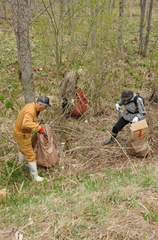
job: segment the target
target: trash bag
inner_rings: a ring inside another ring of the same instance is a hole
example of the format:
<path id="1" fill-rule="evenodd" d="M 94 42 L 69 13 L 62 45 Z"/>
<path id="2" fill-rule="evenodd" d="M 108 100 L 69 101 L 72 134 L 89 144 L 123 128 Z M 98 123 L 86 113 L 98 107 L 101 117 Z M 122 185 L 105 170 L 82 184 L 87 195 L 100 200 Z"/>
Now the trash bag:
<path id="1" fill-rule="evenodd" d="M 59 160 L 59 158 L 57 152 L 53 143 L 53 137 L 51 132 L 51 128 L 47 124 L 43 124 L 44 131 L 47 135 L 48 136 L 48 140 L 41 134 L 38 133 L 37 135 L 38 141 L 37 155 L 36 158 L 37 164 L 46 167 L 50 167 L 55 166 L 55 165 Z"/>
<path id="2" fill-rule="evenodd" d="M 88 102 L 87 98 L 86 98 L 84 93 L 83 92 L 80 88 L 76 87 L 77 88 L 75 100 L 74 98 L 74 104 L 71 108 L 71 115 L 78 117 L 82 116 L 86 111 L 87 110 Z"/>
<path id="3" fill-rule="evenodd" d="M 146 157 L 148 154 L 150 150 L 150 147 L 148 143 L 148 133 L 145 134 L 140 137 L 136 138 L 131 138 L 128 143 L 128 147 L 127 150 L 129 154 L 134 155 L 140 157 Z"/>

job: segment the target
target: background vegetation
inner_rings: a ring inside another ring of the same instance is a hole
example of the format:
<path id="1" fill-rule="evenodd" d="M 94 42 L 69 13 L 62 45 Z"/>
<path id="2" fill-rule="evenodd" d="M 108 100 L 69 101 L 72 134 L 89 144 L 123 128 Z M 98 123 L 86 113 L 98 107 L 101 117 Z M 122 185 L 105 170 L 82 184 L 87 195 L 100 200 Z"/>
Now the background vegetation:
<path id="1" fill-rule="evenodd" d="M 123 24 L 123 41 L 124 55 L 121 54 L 118 45 L 119 1 L 70 1 L 54 1 L 53 7 L 46 8 L 49 2 L 43 1 L 32 1 L 30 31 L 30 37 L 33 71 L 36 97 L 43 94 L 50 96 L 53 109 L 41 113 L 41 118 L 51 126 L 54 138 L 54 144 L 60 152 L 60 163 L 52 169 L 38 168 L 41 176 L 45 176 L 48 179 L 41 183 L 31 181 L 28 171 L 27 166 L 17 167 L 18 149 L 13 139 L 12 132 L 12 126 L 20 110 L 24 105 L 23 89 L 22 82 L 18 78 L 18 64 L 16 42 L 13 28 L 10 5 L 6 1 L 0 1 L 1 10 L 0 27 L 0 93 L 1 111 L 0 120 L 1 124 L 0 173 L 0 182 L 1 188 L 7 188 L 8 196 L 6 200 L 1 199 L 0 223 L 0 239 L 49 239 L 71 240 L 88 239 L 92 240 L 101 239 L 119 240 L 124 239 L 141 240 L 158 239 L 158 215 L 157 152 L 157 70 L 158 51 L 157 44 L 158 34 L 157 1 L 154 2 L 149 45 L 146 58 L 138 54 L 140 14 L 139 1 L 125 1 Z M 147 113 L 147 121 L 149 125 L 149 143 L 151 147 L 151 151 L 147 158 L 139 158 L 128 155 L 128 149 L 127 144 L 130 134 L 128 126 L 118 135 L 117 142 L 110 146 L 103 147 L 102 142 L 110 136 L 111 127 L 118 120 L 114 102 L 120 97 L 120 92 L 123 87 L 129 87 L 144 96 Z M 70 69 L 78 70 L 80 77 L 78 85 L 83 89 L 89 100 L 89 106 L 85 116 L 70 123 L 65 122 L 61 112 L 59 92 L 59 85 L 63 78 L 64 72 Z M 61 142 L 66 142 L 63 149 Z"/>

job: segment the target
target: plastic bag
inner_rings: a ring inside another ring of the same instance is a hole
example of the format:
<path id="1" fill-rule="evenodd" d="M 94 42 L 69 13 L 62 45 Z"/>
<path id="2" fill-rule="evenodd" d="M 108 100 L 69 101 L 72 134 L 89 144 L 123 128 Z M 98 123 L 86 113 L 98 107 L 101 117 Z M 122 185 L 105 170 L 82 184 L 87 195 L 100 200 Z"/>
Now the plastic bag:
<path id="1" fill-rule="evenodd" d="M 51 128 L 47 124 L 43 124 L 44 131 L 48 136 L 48 140 L 41 134 L 38 133 L 37 135 L 38 141 L 38 145 L 37 154 L 36 158 L 37 164 L 46 167 L 50 167 L 55 166 L 55 165 L 59 160 L 59 158 L 57 152 L 53 143 L 53 137 L 51 132 Z"/>

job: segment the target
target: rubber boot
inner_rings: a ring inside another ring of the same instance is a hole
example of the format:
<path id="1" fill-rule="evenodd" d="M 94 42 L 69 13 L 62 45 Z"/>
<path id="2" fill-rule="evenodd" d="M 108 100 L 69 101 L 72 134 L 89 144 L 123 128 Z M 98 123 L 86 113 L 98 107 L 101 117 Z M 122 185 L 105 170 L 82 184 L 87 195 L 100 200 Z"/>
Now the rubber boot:
<path id="1" fill-rule="evenodd" d="M 26 161 L 25 156 L 23 153 L 19 152 L 19 158 L 18 165 L 21 165 Z"/>
<path id="2" fill-rule="evenodd" d="M 38 182 L 43 181 L 43 178 L 39 176 L 38 177 L 37 166 L 36 161 L 32 162 L 28 162 L 28 166 L 30 171 L 30 174 L 35 180 L 36 181 Z"/>
<path id="3" fill-rule="evenodd" d="M 112 134 L 112 135 L 109 140 L 106 141 L 102 144 L 105 145 L 109 144 L 113 142 L 114 142 L 114 141 L 117 136 L 117 134 L 113 133 Z"/>

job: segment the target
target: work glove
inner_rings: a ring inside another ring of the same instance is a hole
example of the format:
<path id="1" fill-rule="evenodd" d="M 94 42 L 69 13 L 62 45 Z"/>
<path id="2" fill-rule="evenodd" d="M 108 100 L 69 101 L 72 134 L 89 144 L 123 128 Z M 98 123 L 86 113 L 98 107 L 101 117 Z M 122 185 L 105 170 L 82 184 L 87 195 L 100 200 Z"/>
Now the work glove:
<path id="1" fill-rule="evenodd" d="M 139 120 L 137 116 L 133 118 L 132 123 L 138 122 L 138 120 Z"/>
<path id="2" fill-rule="evenodd" d="M 71 100 L 72 105 L 74 105 L 74 99 Z"/>
<path id="3" fill-rule="evenodd" d="M 40 135 L 41 134 L 44 132 L 44 128 L 42 126 L 39 131 Z"/>
<path id="4" fill-rule="evenodd" d="M 121 107 L 117 102 L 116 104 L 116 108 L 119 112 L 121 108 Z"/>
<path id="5" fill-rule="evenodd" d="M 48 135 L 44 132 L 44 128 L 42 126 L 41 129 L 39 131 L 40 135 L 41 133 L 48 141 Z"/>

